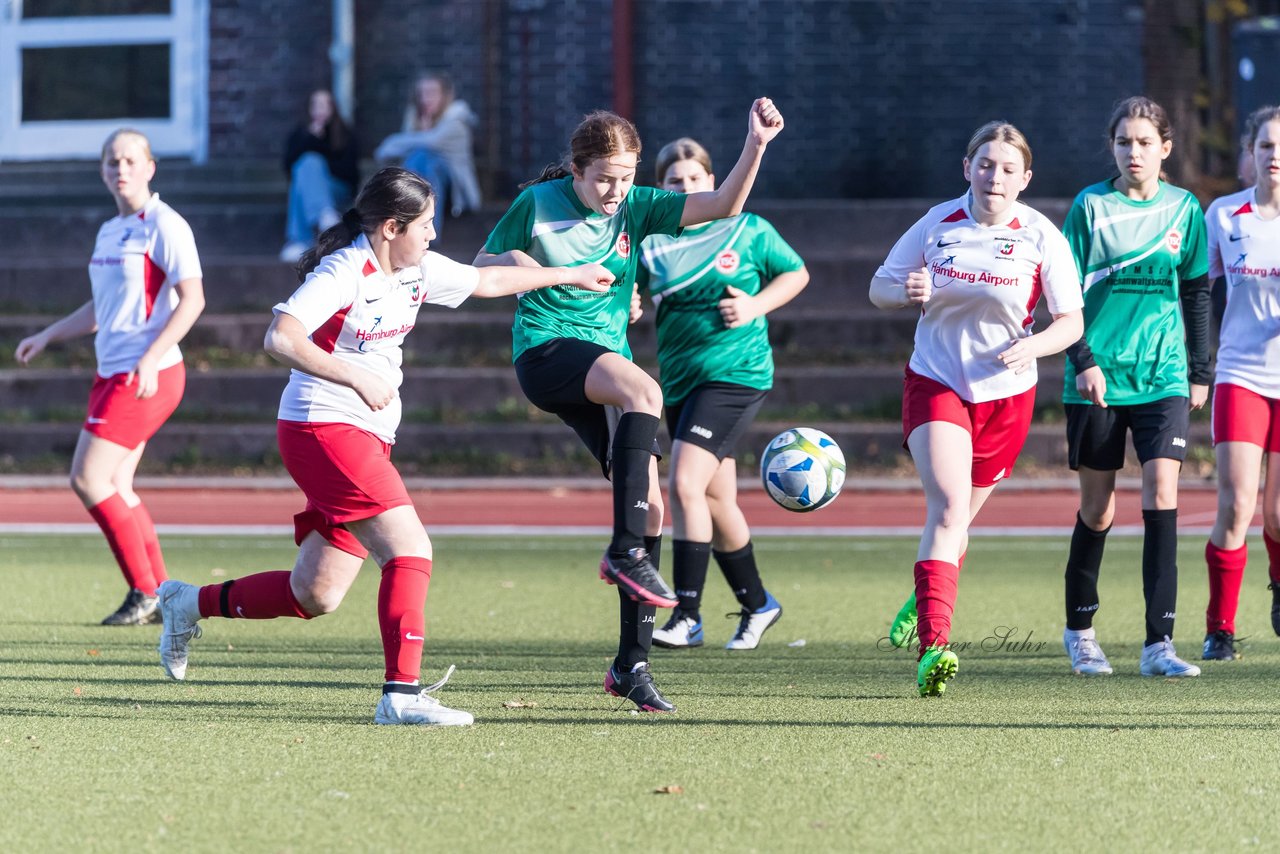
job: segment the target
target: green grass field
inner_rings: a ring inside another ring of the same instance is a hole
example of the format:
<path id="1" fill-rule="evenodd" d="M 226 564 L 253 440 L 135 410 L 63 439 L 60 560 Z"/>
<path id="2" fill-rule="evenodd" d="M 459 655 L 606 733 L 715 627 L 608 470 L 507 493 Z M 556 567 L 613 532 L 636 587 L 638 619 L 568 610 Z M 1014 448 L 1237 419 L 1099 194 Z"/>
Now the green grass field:
<path id="1" fill-rule="evenodd" d="M 1146 680 L 1137 675 L 1142 626 L 1138 539 L 1113 538 L 1104 569 L 1099 634 L 1117 675 L 1092 681 L 1071 677 L 1061 645 L 1061 572 L 1066 540 L 975 539 L 963 579 L 955 627 L 962 670 L 943 699 L 915 697 L 913 656 L 878 644 L 908 587 L 915 543 L 902 540 L 766 539 L 756 545 L 767 582 L 787 610 L 759 651 L 731 654 L 719 648 L 732 632 L 731 596 L 714 571 L 707 593 L 708 647 L 652 655 L 658 684 L 681 708 L 675 716 L 633 715 L 600 688 L 615 642 L 616 595 L 594 577 L 595 540 L 439 537 L 428 614 L 427 679 L 459 666 L 441 700 L 476 714 L 477 726 L 433 731 L 372 725 L 382 664 L 375 617 L 376 573 L 367 569 L 340 611 L 311 623 L 210 620 L 193 648 L 187 683 L 165 681 L 154 650 L 160 627 L 109 629 L 95 625 L 124 592 L 103 542 L 97 537 L 4 537 L 0 561 L 5 597 L 0 628 L 0 850 L 373 851 L 588 851 L 633 850 L 748 851 L 1236 850 L 1280 846 L 1274 809 L 1280 794 L 1279 640 L 1270 632 L 1264 570 L 1256 556 L 1246 579 L 1239 631 L 1253 637 L 1236 663 L 1208 663 L 1200 680 Z M 171 574 L 198 583 L 292 564 L 288 539 L 166 539 Z M 1198 660 L 1206 593 L 1199 537 L 1182 542 L 1181 654 Z"/>

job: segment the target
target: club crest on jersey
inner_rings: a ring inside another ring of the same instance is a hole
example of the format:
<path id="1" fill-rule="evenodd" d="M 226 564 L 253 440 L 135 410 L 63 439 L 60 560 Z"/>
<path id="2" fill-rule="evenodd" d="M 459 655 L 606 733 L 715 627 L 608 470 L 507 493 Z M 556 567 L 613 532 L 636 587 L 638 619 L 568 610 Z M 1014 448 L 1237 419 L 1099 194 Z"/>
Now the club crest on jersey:
<path id="1" fill-rule="evenodd" d="M 615 248 L 617 253 L 620 257 L 625 259 L 629 257 L 631 251 L 631 247 L 629 235 L 626 231 L 622 231 L 618 237 Z"/>
<path id="2" fill-rule="evenodd" d="M 1176 229 L 1171 229 L 1166 235 L 1166 242 L 1170 252 L 1175 253 L 1179 252 L 1183 238 L 1181 232 Z"/>
<path id="3" fill-rule="evenodd" d="M 999 260 L 1014 260 L 1014 253 L 1018 244 L 1022 242 L 1020 238 L 1012 237 L 995 237 L 993 245 L 994 253 L 994 257 Z"/>
<path id="4" fill-rule="evenodd" d="M 738 253 L 731 249 L 726 249 L 717 256 L 715 261 L 715 265 L 718 271 L 723 274 L 728 275 L 732 274 L 737 271 L 740 263 L 740 257 Z"/>
<path id="5" fill-rule="evenodd" d="M 412 303 L 418 303 L 421 298 L 420 282 L 415 282 L 411 284 L 410 297 Z"/>

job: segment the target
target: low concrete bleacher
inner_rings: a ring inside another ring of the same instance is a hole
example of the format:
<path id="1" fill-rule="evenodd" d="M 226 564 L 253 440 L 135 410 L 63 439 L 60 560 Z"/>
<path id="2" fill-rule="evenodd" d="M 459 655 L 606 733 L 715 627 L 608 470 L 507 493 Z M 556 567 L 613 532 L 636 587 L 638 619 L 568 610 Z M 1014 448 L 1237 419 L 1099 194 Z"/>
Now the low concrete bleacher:
<path id="1" fill-rule="evenodd" d="M 806 260 L 813 280 L 802 296 L 770 317 L 777 364 L 776 388 L 744 443 L 743 465 L 754 463 L 754 452 L 783 427 L 808 423 L 832 434 L 847 452 L 851 474 L 873 474 L 902 467 L 900 404 L 902 368 L 913 342 L 914 312 L 877 312 L 866 299 L 867 283 L 894 240 L 930 205 L 930 201 L 759 201 L 748 206 L 770 220 Z M 277 469 L 274 416 L 286 372 L 263 354 L 260 346 L 273 304 L 288 296 L 298 283 L 292 270 L 275 259 L 282 241 L 285 180 L 274 162 L 238 162 L 201 166 L 162 163 L 153 187 L 192 224 L 202 256 L 209 307 L 185 343 L 189 385 L 181 409 L 153 440 L 144 463 L 148 471 Z M 18 340 L 83 302 L 88 296 L 86 265 L 98 223 L 112 214 L 110 200 L 90 164 L 0 164 L 0 222 L 13 248 L 0 261 L 0 397 L 0 470 L 64 472 L 74 446 L 94 365 L 90 339 L 67 342 L 29 368 L 16 368 L 11 355 Z M 409 472 L 461 475 L 583 472 L 587 456 L 570 430 L 524 401 L 510 366 L 510 323 L 513 300 L 470 300 L 460 311 L 427 306 L 405 347 L 404 420 L 394 457 Z M 1046 420 L 1034 426 L 1024 459 L 1030 464 L 1058 468 L 1066 463 L 1060 413 L 1061 363 L 1055 358 L 1042 363 L 1037 405 Z M 477 214 L 448 222 L 436 248 L 457 260 L 470 261 L 505 208 L 494 204 Z M 638 363 L 653 367 L 654 335 L 651 312 L 630 335 Z M 1060 221 L 1067 205 L 1055 200 L 1038 205 Z"/>

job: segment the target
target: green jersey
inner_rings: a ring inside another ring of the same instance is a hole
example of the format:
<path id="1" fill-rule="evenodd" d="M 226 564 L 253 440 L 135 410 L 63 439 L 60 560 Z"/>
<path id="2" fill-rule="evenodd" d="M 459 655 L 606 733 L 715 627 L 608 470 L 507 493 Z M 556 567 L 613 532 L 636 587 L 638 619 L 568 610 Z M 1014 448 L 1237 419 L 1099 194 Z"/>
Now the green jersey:
<path id="1" fill-rule="evenodd" d="M 637 266 L 637 247 L 650 234 L 678 235 L 686 197 L 682 194 L 646 187 L 634 186 L 613 215 L 597 214 L 584 205 L 573 190 L 571 176 L 529 186 L 517 198 L 489 236 L 483 251 L 494 254 L 521 249 L 543 266 L 574 266 L 598 262 L 615 275 L 615 281 L 606 293 L 598 293 L 564 284 L 520 294 L 513 327 L 513 359 L 532 347 L 559 338 L 573 338 L 595 343 L 631 358 L 626 333 Z"/>
<path id="2" fill-rule="evenodd" d="M 1107 381 L 1106 399 L 1109 404 L 1130 405 L 1189 394 L 1186 335 L 1179 299 L 1180 283 L 1206 275 L 1208 267 L 1205 221 L 1197 200 L 1189 191 L 1161 182 L 1154 198 L 1138 202 L 1117 191 L 1109 180 L 1084 188 L 1075 199 L 1063 229 L 1082 274 L 1084 294 L 1084 337 Z M 1075 368 L 1067 360 L 1063 396 L 1065 403 L 1088 403 L 1077 393 Z"/>
<path id="3" fill-rule="evenodd" d="M 778 275 L 802 269 L 803 261 L 766 220 L 748 213 L 686 230 L 679 238 L 657 235 L 648 238 L 640 249 L 639 287 L 648 290 L 656 307 L 660 375 L 665 403 L 678 404 L 697 387 L 708 382 L 727 382 L 762 390 L 773 387 L 773 362 L 765 316 L 733 329 L 725 328 L 717 306 L 728 285 L 753 295 Z"/>

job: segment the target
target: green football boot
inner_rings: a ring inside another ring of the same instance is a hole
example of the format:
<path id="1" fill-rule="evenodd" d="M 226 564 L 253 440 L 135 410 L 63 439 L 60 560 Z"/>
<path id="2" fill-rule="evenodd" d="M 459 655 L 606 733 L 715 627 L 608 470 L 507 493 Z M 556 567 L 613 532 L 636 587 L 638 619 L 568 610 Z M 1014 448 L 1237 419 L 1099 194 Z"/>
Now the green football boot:
<path id="1" fill-rule="evenodd" d="M 917 686 L 920 696 L 941 696 L 945 691 L 947 681 L 954 677 L 958 670 L 958 659 L 955 653 L 944 647 L 930 646 L 924 653 L 919 662 L 917 678 Z"/>
<path id="2" fill-rule="evenodd" d="M 889 632 L 889 638 L 892 645 L 897 648 L 901 648 L 909 643 L 915 635 L 918 615 L 917 610 L 916 596 L 914 590 L 892 621 Z"/>

